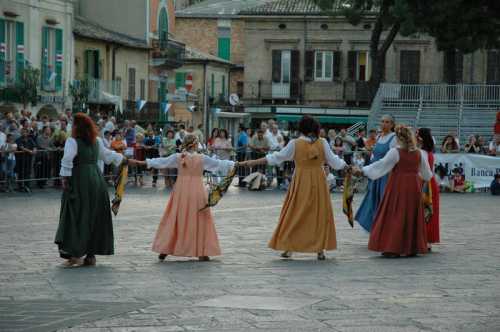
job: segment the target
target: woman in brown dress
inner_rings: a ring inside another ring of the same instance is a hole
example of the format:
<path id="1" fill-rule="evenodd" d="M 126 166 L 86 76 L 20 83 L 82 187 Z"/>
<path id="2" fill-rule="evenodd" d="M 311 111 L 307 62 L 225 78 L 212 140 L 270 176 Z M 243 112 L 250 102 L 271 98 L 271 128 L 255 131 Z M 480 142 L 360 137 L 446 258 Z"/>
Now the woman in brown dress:
<path id="1" fill-rule="evenodd" d="M 295 171 L 281 213 L 279 223 L 269 243 L 269 247 L 275 250 L 284 251 L 281 257 L 290 258 L 292 252 L 316 253 L 319 260 L 325 260 L 324 250 L 336 250 L 336 234 L 330 195 L 323 167 L 326 163 L 335 169 L 342 169 L 347 168 L 346 163 L 332 152 L 327 141 L 319 137 L 320 124 L 313 118 L 305 115 L 298 125 L 302 136 L 297 139 L 292 140 L 281 151 L 270 154 L 263 158 L 240 163 L 241 166 L 247 166 L 251 167 L 264 164 L 277 165 L 292 159 L 295 163 Z"/>

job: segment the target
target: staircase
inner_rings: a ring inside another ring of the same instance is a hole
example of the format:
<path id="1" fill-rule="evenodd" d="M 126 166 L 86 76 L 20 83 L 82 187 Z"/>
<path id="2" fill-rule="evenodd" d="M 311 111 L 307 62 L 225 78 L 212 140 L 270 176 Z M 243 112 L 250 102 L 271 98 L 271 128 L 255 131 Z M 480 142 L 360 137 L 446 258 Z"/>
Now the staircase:
<path id="1" fill-rule="evenodd" d="M 416 128 L 423 127 L 430 128 L 438 144 L 440 144 L 442 140 L 448 133 L 453 132 L 459 137 L 462 145 L 468 140 L 468 135 L 482 135 L 486 141 L 490 140 L 493 134 L 492 129 L 495 122 L 496 112 L 500 110 L 500 85 L 445 85 L 441 84 L 421 85 L 382 84 L 373 102 L 368 123 L 368 128 L 376 128 L 383 114 L 390 114 L 395 118 L 397 123 L 403 123 Z"/>

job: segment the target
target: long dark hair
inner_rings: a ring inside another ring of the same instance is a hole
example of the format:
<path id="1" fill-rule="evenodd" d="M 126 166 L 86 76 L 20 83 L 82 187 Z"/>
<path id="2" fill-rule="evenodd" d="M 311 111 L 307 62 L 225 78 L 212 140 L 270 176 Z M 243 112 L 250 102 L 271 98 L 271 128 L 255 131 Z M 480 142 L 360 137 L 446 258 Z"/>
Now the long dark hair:
<path id="1" fill-rule="evenodd" d="M 80 112 L 80 113 L 75 114 L 73 124 L 72 135 L 74 139 L 79 138 L 88 144 L 95 144 L 98 133 L 97 127 L 94 122 L 89 116 L 85 114 Z"/>
<path id="2" fill-rule="evenodd" d="M 320 125 L 318 121 L 311 116 L 307 115 L 304 115 L 298 124 L 298 128 L 301 133 L 306 136 L 311 137 L 311 136 L 317 139 L 319 137 Z"/>
<path id="3" fill-rule="evenodd" d="M 432 137 L 431 130 L 428 128 L 421 128 L 419 129 L 418 130 L 418 137 L 421 139 L 422 143 L 422 149 L 428 152 L 432 152 L 434 149 L 434 141 Z"/>

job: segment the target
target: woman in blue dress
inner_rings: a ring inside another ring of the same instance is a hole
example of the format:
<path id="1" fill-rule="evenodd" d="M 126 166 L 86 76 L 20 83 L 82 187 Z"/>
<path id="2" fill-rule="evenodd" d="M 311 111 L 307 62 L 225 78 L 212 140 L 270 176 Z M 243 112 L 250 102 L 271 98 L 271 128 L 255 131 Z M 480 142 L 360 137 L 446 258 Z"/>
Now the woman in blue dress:
<path id="1" fill-rule="evenodd" d="M 389 175 L 386 175 L 376 180 L 369 180 L 367 192 L 356 214 L 355 219 L 366 231 L 370 232 L 376 213 L 376 211 L 382 199 L 386 183 Z M 389 115 L 384 115 L 381 120 L 381 132 L 373 149 L 373 154 L 370 163 L 380 160 L 386 155 L 389 150 L 397 145 L 394 132 L 395 124 L 394 118 Z"/>

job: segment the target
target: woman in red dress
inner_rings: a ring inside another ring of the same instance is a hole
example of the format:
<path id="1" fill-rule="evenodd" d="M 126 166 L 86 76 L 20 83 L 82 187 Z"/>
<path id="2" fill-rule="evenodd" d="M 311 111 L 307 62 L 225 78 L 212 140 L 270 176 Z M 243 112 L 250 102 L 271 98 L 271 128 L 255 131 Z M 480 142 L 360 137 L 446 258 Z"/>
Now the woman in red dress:
<path id="1" fill-rule="evenodd" d="M 430 181 L 432 196 L 432 215 L 429 222 L 426 225 L 427 233 L 428 251 L 431 251 L 431 243 L 440 243 L 439 220 L 439 187 L 435 178 L 433 175 Z M 417 132 L 417 142 L 424 155 L 428 155 L 426 159 L 428 161 L 431 172 L 434 168 L 434 161 L 435 161 L 433 153 L 434 147 L 434 143 L 430 128 L 420 128 Z"/>
<path id="2" fill-rule="evenodd" d="M 362 174 L 374 180 L 391 172 L 385 188 L 383 199 L 377 211 L 370 235 L 368 249 L 380 252 L 386 257 L 412 256 L 427 253 L 427 240 L 422 193 L 423 180 L 427 181 L 431 179 L 432 174 L 425 156 L 416 146 L 416 136 L 410 128 L 402 126 L 398 126 L 395 131 L 399 146 L 399 148 L 391 148 L 384 158 L 360 169 L 354 169 L 354 174 Z"/>

